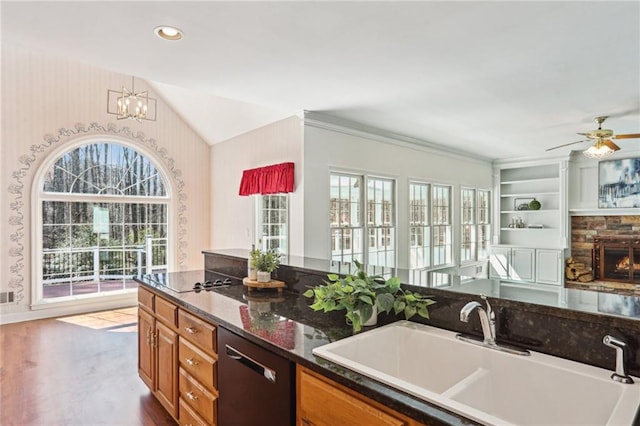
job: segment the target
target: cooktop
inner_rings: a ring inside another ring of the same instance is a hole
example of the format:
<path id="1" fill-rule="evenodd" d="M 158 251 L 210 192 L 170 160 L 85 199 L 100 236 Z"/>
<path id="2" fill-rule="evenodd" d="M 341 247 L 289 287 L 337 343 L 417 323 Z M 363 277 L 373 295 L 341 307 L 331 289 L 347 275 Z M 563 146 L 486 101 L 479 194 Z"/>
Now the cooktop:
<path id="1" fill-rule="evenodd" d="M 194 270 L 192 271 L 161 273 L 152 274 L 147 276 L 149 280 L 166 287 L 178 293 L 194 291 L 208 290 L 212 288 L 226 286 L 242 282 L 237 279 L 213 272 L 201 270 Z"/>

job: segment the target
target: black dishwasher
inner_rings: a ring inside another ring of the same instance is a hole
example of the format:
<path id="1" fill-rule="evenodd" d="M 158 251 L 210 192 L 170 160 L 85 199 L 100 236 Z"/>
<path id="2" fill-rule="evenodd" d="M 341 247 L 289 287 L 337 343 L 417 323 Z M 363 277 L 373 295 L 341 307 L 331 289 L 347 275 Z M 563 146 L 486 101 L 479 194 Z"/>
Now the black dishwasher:
<path id="1" fill-rule="evenodd" d="M 218 405 L 218 426 L 289 426 L 295 424 L 295 364 L 219 326 L 218 333 L 218 388 L 219 392 Z"/>

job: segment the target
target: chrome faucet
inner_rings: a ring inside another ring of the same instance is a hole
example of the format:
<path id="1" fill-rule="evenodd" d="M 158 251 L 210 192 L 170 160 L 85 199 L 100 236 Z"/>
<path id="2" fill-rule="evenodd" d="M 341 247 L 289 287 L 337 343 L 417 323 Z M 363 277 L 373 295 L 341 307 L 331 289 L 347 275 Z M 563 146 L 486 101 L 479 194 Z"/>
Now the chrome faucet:
<path id="1" fill-rule="evenodd" d="M 632 384 L 634 383 L 631 377 L 626 374 L 625 361 L 625 353 L 626 343 L 615 338 L 609 335 L 605 335 L 603 339 L 603 343 L 607 346 L 616 349 L 616 364 L 615 371 L 612 375 L 611 378 L 615 381 L 626 384 Z"/>
<path id="2" fill-rule="evenodd" d="M 519 355 L 531 355 L 528 350 L 505 344 L 497 344 L 496 337 L 495 314 L 486 296 L 484 294 L 480 296 L 486 303 L 486 310 L 480 303 L 473 301 L 466 304 L 460 311 L 460 321 L 467 323 L 472 312 L 477 311 L 479 316 L 483 334 L 483 341 L 474 336 L 469 335 L 457 334 L 456 337 L 460 340 L 470 343 L 501 351 Z"/>
<path id="3" fill-rule="evenodd" d="M 486 311 L 479 302 L 473 301 L 466 304 L 460 311 L 460 321 L 467 323 L 472 312 L 477 310 L 479 315 L 483 334 L 483 343 L 487 345 L 496 345 L 495 318 L 495 314 L 486 296 L 481 294 L 481 298 L 486 302 L 487 307 Z"/>

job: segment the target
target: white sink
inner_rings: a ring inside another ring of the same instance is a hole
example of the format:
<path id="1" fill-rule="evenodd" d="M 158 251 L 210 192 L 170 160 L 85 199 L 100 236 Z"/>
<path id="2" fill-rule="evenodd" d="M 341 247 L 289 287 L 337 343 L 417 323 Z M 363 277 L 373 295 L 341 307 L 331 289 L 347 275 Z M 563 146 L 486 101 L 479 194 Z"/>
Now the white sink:
<path id="1" fill-rule="evenodd" d="M 453 332 L 405 321 L 400 321 L 313 349 L 314 354 L 477 421 L 489 425 L 622 425 L 631 425 L 640 405 L 640 378 L 631 385 L 617 383 L 610 379 L 611 371 L 534 352 L 529 356 L 520 356 L 496 351 L 457 340 Z"/>

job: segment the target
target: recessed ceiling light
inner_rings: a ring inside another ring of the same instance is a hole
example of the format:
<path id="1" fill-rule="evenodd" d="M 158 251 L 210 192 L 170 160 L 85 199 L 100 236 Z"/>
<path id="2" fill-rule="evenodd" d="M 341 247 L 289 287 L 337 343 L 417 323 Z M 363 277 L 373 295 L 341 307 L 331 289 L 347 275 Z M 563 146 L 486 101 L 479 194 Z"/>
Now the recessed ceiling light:
<path id="1" fill-rule="evenodd" d="M 179 40 L 183 37 L 183 32 L 179 29 L 175 27 L 170 26 L 166 26 L 162 25 L 164 26 L 159 26 L 154 29 L 155 34 L 159 37 L 163 39 L 172 41 Z"/>

